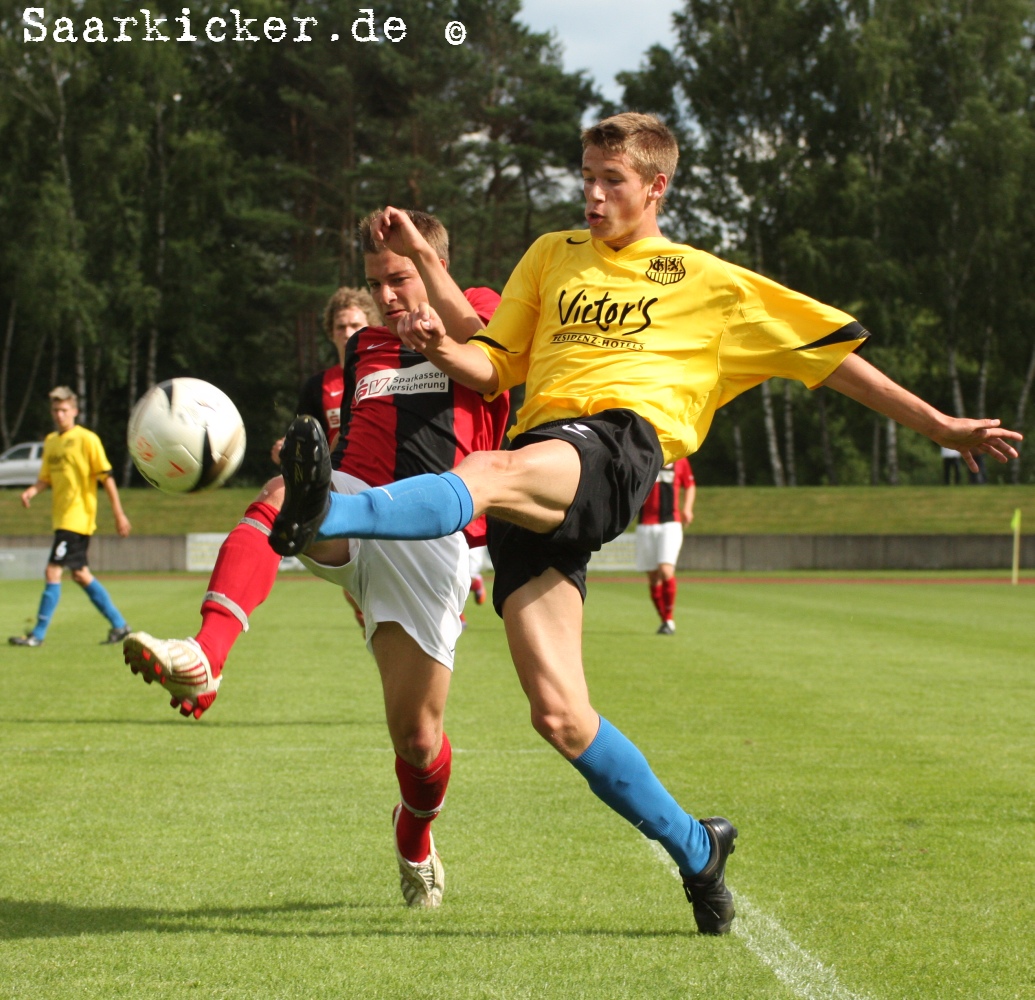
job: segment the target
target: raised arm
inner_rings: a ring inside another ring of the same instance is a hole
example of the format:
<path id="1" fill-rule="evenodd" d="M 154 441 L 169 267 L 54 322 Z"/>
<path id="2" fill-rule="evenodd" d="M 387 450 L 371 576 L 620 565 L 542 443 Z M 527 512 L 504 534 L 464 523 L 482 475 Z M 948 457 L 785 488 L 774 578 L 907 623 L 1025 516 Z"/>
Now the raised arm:
<path id="1" fill-rule="evenodd" d="M 389 206 L 371 223 L 371 235 L 389 250 L 412 260 L 423 281 L 431 304 L 439 316 L 448 335 L 459 343 L 464 343 L 483 328 L 484 324 L 450 275 L 435 251 L 418 231 L 407 214 Z"/>
<path id="2" fill-rule="evenodd" d="M 979 471 L 974 453 L 984 453 L 1003 463 L 1018 456 L 1011 442 L 1023 440 L 1022 434 L 1001 427 L 998 419 L 951 418 L 900 386 L 856 354 L 851 354 L 825 381 L 825 385 L 926 436 L 941 446 L 958 450 L 969 468 L 975 472 Z"/>

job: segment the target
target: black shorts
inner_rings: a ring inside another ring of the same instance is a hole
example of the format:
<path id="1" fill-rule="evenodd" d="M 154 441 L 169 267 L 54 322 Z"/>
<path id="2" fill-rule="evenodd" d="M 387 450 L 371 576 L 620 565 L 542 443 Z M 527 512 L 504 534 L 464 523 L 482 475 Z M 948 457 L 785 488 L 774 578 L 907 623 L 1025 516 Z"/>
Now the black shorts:
<path id="1" fill-rule="evenodd" d="M 560 527 L 547 534 L 540 534 L 496 518 L 488 518 L 488 546 L 494 569 L 493 604 L 500 617 L 505 599 L 530 580 L 552 567 L 571 579 L 585 599 L 586 569 L 591 553 L 624 532 L 640 510 L 654 484 L 664 460 L 656 431 L 647 421 L 629 409 L 611 409 L 592 416 L 550 422 L 519 435 L 512 443 L 513 450 L 547 439 L 566 440 L 577 448 L 581 465 L 579 487 Z"/>
<path id="2" fill-rule="evenodd" d="M 90 541 L 90 536 L 59 528 L 55 533 L 54 543 L 48 560 L 50 564 L 61 566 L 70 570 L 77 570 L 88 566 L 87 552 Z"/>

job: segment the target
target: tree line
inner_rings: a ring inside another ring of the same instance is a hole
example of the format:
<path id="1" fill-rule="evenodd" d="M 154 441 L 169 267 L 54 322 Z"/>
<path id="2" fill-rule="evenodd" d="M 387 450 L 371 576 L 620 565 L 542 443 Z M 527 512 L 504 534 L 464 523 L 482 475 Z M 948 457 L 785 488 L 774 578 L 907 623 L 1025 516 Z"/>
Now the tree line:
<path id="1" fill-rule="evenodd" d="M 82 396 L 85 422 L 99 431 L 127 482 L 131 473 L 122 438 L 128 409 L 151 382 L 186 373 L 214 381 L 238 401 L 251 435 L 246 475 L 267 475 L 266 447 L 290 415 L 299 381 L 330 360 L 319 325 L 323 301 L 336 286 L 364 280 L 355 225 L 385 202 L 436 212 L 451 230 L 456 280 L 500 288 L 524 249 L 543 231 L 581 225 L 579 122 L 613 111 L 584 72 L 564 71 L 559 41 L 522 25 L 519 0 L 401 0 L 375 5 L 377 31 L 392 16 L 406 24 L 405 38 L 360 45 L 347 35 L 360 9 L 332 0 L 256 0 L 243 9 L 250 19 L 317 20 L 307 43 L 210 43 L 199 27 L 230 5 L 189 3 L 194 43 L 24 42 L 22 6 L 0 16 L 0 324 L 0 444 L 39 437 L 49 428 L 45 389 L 66 382 Z M 671 46 L 651 48 L 636 72 L 621 75 L 624 108 L 658 112 L 680 135 L 682 158 L 662 227 L 668 235 L 746 265 L 853 313 L 874 333 L 870 359 L 950 413 L 999 416 L 1024 431 L 1035 364 L 1030 275 L 1033 262 L 1032 1 L 1028 0 L 688 0 L 675 17 Z M 938 473 L 937 449 L 827 392 L 774 380 L 723 410 L 694 465 L 703 482 L 784 484 L 928 481 Z M 81 35 L 86 19 L 181 13 L 133 0 L 66 0 L 45 6 L 49 28 L 66 15 Z M 463 45 L 449 44 L 442 29 L 457 20 L 467 28 Z M 1030 482 L 1035 466 L 1023 461 L 1000 475 Z"/>

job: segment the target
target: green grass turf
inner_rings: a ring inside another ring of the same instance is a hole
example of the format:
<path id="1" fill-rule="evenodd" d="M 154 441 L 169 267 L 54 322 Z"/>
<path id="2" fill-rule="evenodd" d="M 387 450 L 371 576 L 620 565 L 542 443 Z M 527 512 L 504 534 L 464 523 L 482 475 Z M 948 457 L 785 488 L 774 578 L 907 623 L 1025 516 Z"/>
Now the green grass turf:
<path id="1" fill-rule="evenodd" d="M 1031 588 L 969 583 L 706 583 L 681 587 L 675 637 L 658 637 L 644 584 L 593 580 L 587 605 L 586 660 L 596 707 L 639 743 L 664 781 L 689 809 L 731 816 L 742 832 L 728 874 L 743 913 L 730 939 L 699 938 L 677 882 L 643 837 L 590 796 L 581 778 L 535 738 L 493 614 L 471 606 L 447 718 L 456 753 L 448 804 L 435 829 L 447 870 L 446 904 L 436 913 L 405 910 L 395 879 L 388 815 L 397 795 L 375 671 L 336 589 L 295 574 L 280 583 L 234 651 L 219 700 L 201 723 L 183 720 L 127 670 L 116 648 L 97 646 L 107 627 L 76 588 L 68 586 L 42 649 L 0 648 L 0 996 L 5 997 L 664 998 L 1009 998 L 1035 995 L 1035 836 Z M 171 636 L 193 632 L 204 577 L 109 577 L 104 580 L 133 625 Z M 0 602 L 11 633 L 35 610 L 36 583 L 0 582 Z"/>
<path id="2" fill-rule="evenodd" d="M 1024 532 L 1035 531 L 1035 486 L 941 487 L 825 487 L 770 488 L 702 487 L 698 489 L 692 533 L 719 534 L 791 533 L 796 534 L 981 534 L 1009 534 L 1014 509 L 1022 509 Z M 258 490 L 251 487 L 232 487 L 207 493 L 171 496 L 150 488 L 122 490 L 122 501 L 137 534 L 184 534 L 190 532 L 229 531 Z M 44 493 L 27 511 L 19 504 L 20 489 L 0 489 L 0 535 L 51 534 L 50 497 Z M 99 499 L 99 532 L 114 535 L 113 518 L 105 496 Z"/>

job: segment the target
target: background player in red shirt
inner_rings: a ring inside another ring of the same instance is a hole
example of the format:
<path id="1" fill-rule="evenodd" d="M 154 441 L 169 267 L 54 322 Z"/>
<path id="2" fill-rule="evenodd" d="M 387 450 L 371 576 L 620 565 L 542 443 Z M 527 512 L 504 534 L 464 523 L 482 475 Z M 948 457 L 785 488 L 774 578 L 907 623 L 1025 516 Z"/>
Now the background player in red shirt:
<path id="1" fill-rule="evenodd" d="M 683 540 L 683 525 L 692 521 L 695 496 L 695 481 L 689 461 L 684 457 L 662 467 L 653 488 L 641 508 L 635 537 L 637 570 L 647 572 L 651 597 L 662 621 L 656 634 L 671 635 L 676 631 L 673 616 L 677 587 L 675 576 L 676 565 Z"/>
<path id="2" fill-rule="evenodd" d="M 302 386 L 296 407 L 296 415 L 308 414 L 320 421 L 332 449 L 336 443 L 339 430 L 343 388 L 343 369 L 346 344 L 353 335 L 365 327 L 378 324 L 380 320 L 375 304 L 367 290 L 342 286 L 332 295 L 325 306 L 323 321 L 326 337 L 334 346 L 337 356 L 336 364 L 311 376 Z M 279 466 L 283 436 L 274 443 L 271 452 L 271 460 Z"/>
<path id="3" fill-rule="evenodd" d="M 394 812 L 395 846 L 403 895 L 410 906 L 440 905 L 445 876 L 429 828 L 443 803 L 451 768 L 451 747 L 442 726 L 456 642 L 461 632 L 460 612 L 468 591 L 468 544 L 462 532 L 429 542 L 405 543 L 335 540 L 305 559 L 315 573 L 353 592 L 363 610 L 367 642 L 380 671 L 401 799 Z M 333 476 L 326 443 L 319 458 L 335 491 L 352 493 L 422 472 L 445 471 L 473 450 L 499 447 L 510 406 L 506 399 L 487 404 L 478 393 L 454 383 L 419 354 L 404 347 L 394 333 L 399 320 L 444 286 L 475 309 L 479 325 L 467 324 L 468 334 L 490 317 L 500 297 L 488 288 L 459 291 L 447 275 L 448 236 L 435 217 L 414 211 L 408 217 L 439 254 L 427 282 L 415 263 L 374 244 L 367 219 L 361 226 L 367 278 L 384 326 L 367 327 L 347 342 L 343 375 L 345 398 Z M 202 628 L 193 639 L 165 640 L 134 632 L 124 643 L 126 662 L 148 682 L 161 681 L 182 713 L 199 718 L 216 697 L 226 656 L 252 611 L 270 594 L 280 561 L 266 541 L 284 498 L 283 478 L 270 480 L 222 545 L 202 606 Z M 309 415 L 295 420 L 324 441 L 320 423 Z M 465 532 L 473 545 L 482 543 L 484 519 Z M 281 453 L 286 476 L 296 468 L 294 454 Z"/>

